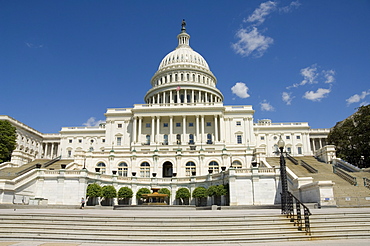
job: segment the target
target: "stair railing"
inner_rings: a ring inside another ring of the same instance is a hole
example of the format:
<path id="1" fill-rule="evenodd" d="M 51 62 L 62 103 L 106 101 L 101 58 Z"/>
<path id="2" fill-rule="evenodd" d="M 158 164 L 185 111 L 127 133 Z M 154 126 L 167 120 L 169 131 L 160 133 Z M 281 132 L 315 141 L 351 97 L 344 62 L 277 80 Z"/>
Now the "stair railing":
<path id="1" fill-rule="evenodd" d="M 351 184 L 355 186 L 358 186 L 356 177 L 354 177 L 350 175 L 345 172 L 340 168 L 334 165 L 333 166 L 333 173 L 337 174 L 337 175 Z"/>
<path id="2" fill-rule="evenodd" d="M 302 159 L 300 162 L 301 166 L 302 166 L 307 169 L 310 173 L 318 173 L 318 170 L 313 167 L 304 161 Z"/>
<path id="3" fill-rule="evenodd" d="M 364 184 L 364 186 L 369 189 L 370 189 L 370 179 L 369 179 L 365 177 L 363 178 Z"/>
<path id="4" fill-rule="evenodd" d="M 311 235 L 310 224 L 309 215 L 310 217 L 311 213 L 308 207 L 306 206 L 297 198 L 290 192 L 288 190 L 286 199 L 287 203 L 287 218 L 290 218 L 291 223 L 292 221 L 296 227 L 297 225 L 298 230 L 301 231 L 304 229 L 307 235 Z M 303 211 L 303 216 L 302 213 L 302 209 Z"/>
<path id="5" fill-rule="evenodd" d="M 298 160 L 293 157 L 287 153 L 286 152 L 286 157 L 292 162 L 296 165 L 300 165 L 299 164 Z"/>
<path id="6" fill-rule="evenodd" d="M 61 156 L 59 156 L 55 158 L 45 163 L 44 163 L 43 167 L 45 168 L 51 165 L 60 160 L 61 160 Z"/>

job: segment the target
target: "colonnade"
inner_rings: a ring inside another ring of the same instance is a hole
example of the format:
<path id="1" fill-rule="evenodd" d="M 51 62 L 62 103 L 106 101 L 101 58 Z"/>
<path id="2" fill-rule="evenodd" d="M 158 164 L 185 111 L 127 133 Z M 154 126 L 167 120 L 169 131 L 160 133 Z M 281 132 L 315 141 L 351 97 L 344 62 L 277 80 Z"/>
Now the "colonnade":
<path id="1" fill-rule="evenodd" d="M 312 150 L 314 152 L 318 150 L 327 145 L 327 138 L 310 138 L 311 151 Z"/>
<path id="2" fill-rule="evenodd" d="M 53 142 L 51 143 L 43 143 L 43 154 L 44 152 L 43 158 L 48 158 L 52 159 L 58 156 L 59 143 Z"/>
<path id="3" fill-rule="evenodd" d="M 180 143 L 185 144 L 184 143 L 188 144 L 191 140 L 189 135 L 192 133 L 194 144 L 205 143 L 212 144 L 220 141 L 225 138 L 225 133 L 224 131 L 225 127 L 223 115 L 211 115 L 213 116 L 204 115 L 188 116 L 184 115 L 182 116 L 151 116 L 151 121 L 150 134 L 145 134 L 150 136 L 150 142 L 144 142 L 144 144 L 155 144 L 160 145 L 165 144 L 166 140 L 164 136 L 167 135 L 168 145 L 175 145 Z M 133 117 L 132 141 L 135 143 L 143 143 L 142 141 L 144 117 L 137 116 Z M 181 131 L 174 131 L 174 127 L 180 127 Z M 210 126 L 207 126 L 208 120 L 212 117 Z M 181 139 L 176 138 L 179 134 Z M 209 134 L 211 134 L 211 139 L 209 138 Z M 194 125 L 190 126 L 189 123 Z"/>
<path id="4" fill-rule="evenodd" d="M 185 103 L 209 103 L 222 102 L 222 99 L 218 96 L 212 93 L 199 90 L 189 89 L 182 89 L 178 88 L 177 90 L 164 91 L 156 94 L 148 98 L 146 103 L 149 104 L 158 104 L 162 103 L 162 104 Z"/>
<path id="5" fill-rule="evenodd" d="M 205 75 L 201 75 L 197 73 L 192 72 L 188 73 L 180 72 L 172 72 L 174 73 L 165 74 L 160 77 L 157 77 L 153 79 L 152 86 L 156 86 L 168 83 L 177 82 L 181 81 L 182 82 L 191 82 L 200 83 L 208 85 L 215 86 L 215 79 L 209 76 Z"/>

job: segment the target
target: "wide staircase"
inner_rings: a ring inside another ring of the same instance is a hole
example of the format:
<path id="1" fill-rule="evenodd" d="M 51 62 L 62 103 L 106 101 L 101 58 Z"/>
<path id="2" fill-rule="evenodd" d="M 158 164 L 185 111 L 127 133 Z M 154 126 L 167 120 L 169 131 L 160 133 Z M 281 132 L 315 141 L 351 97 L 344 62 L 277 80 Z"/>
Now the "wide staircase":
<path id="1" fill-rule="evenodd" d="M 353 177 L 356 177 L 357 183 L 356 185 L 351 184 L 346 180 L 339 176 L 333 172 L 333 166 L 319 161 L 312 156 L 306 156 L 304 157 L 293 157 L 300 163 L 297 165 L 287 158 L 285 158 L 287 167 L 299 177 L 312 177 L 314 182 L 319 181 L 326 181 L 330 180 L 335 183 L 334 188 L 334 194 L 337 206 L 340 207 L 357 207 L 366 206 L 370 207 L 370 190 L 364 186 L 363 179 L 364 177 L 370 179 L 370 172 L 348 172 L 341 169 L 341 171 Z M 272 158 L 267 158 L 267 162 L 271 165 L 279 166 L 279 157 L 270 157 Z M 308 169 L 301 165 L 301 161 L 303 161 L 318 172 L 312 174 Z"/>
<path id="2" fill-rule="evenodd" d="M 42 241 L 54 241 L 96 243 L 111 243 L 128 244 L 132 243 L 151 244 L 218 244 L 260 242 L 302 241 L 313 240 L 357 238 L 370 238 L 370 220 L 369 209 L 359 209 L 355 211 L 340 212 L 336 209 L 324 210 L 315 210 L 321 213 L 312 212 L 311 219 L 311 235 L 297 229 L 286 217 L 280 214 L 280 210 L 223 210 L 169 211 L 127 211 L 97 210 L 93 212 L 87 210 L 67 210 L 56 212 L 50 211 L 30 212 L 0 210 L 0 241 L 25 241 L 29 240 Z"/>
<path id="3" fill-rule="evenodd" d="M 16 167 L 5 167 L 1 169 L 0 170 L 0 179 L 8 179 L 10 180 L 15 178 L 33 169 L 35 169 L 37 164 L 41 165 L 41 168 L 52 170 L 54 169 L 57 170 L 61 169 L 61 165 L 66 165 L 72 162 L 70 161 L 72 160 L 63 160 L 59 158 L 56 158 L 51 160 L 49 159 L 37 159 L 29 163 Z"/>

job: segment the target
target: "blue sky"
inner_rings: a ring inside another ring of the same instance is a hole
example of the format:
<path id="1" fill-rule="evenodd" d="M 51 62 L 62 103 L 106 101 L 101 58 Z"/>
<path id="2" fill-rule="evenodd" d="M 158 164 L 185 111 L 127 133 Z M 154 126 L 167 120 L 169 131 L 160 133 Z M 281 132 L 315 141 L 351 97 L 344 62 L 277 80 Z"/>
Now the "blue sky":
<path id="1" fill-rule="evenodd" d="M 44 133 L 57 133 L 61 127 L 91 125 L 104 119 L 105 108 L 128 107 L 143 103 L 146 91 L 150 89 L 150 81 L 163 57 L 177 46 L 176 36 L 180 31 L 182 18 L 187 21 L 187 32 L 191 35 L 190 46 L 205 58 L 218 80 L 217 86 L 225 96 L 224 105 L 252 105 L 255 110 L 255 120 L 268 118 L 275 122 L 309 122 L 312 128 L 328 128 L 355 112 L 357 107 L 370 103 L 370 0 L 339 0 L 259 1 L 255 0 L 211 1 L 74 1 L 0 0 L 0 81 L 1 87 L 0 114 L 10 116 Z"/>

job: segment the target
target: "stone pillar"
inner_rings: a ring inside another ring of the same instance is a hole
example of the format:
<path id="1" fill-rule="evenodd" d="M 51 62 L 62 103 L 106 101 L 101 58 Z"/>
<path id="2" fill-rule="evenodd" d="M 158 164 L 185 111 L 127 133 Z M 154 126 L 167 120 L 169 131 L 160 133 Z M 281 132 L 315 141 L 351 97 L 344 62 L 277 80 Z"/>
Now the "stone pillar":
<path id="1" fill-rule="evenodd" d="M 156 138 L 155 136 L 156 140 L 156 143 L 159 144 L 160 140 L 159 141 L 160 131 L 160 116 L 157 116 L 157 120 L 156 127 L 157 131 L 156 129 Z"/>
<path id="2" fill-rule="evenodd" d="M 137 117 L 135 117 L 137 116 L 133 117 L 133 122 L 132 137 L 132 142 L 135 143 L 137 142 Z"/>
<path id="3" fill-rule="evenodd" d="M 218 115 L 215 115 L 214 118 L 214 122 L 215 136 L 215 143 L 219 141 L 218 126 Z"/>
<path id="4" fill-rule="evenodd" d="M 204 136 L 204 115 L 202 115 L 201 118 L 201 141 L 203 144 L 204 138 L 203 140 Z"/>
<path id="5" fill-rule="evenodd" d="M 141 138 L 142 124 L 142 117 L 139 117 L 139 121 L 138 130 L 137 142 L 141 143 Z"/>
<path id="6" fill-rule="evenodd" d="M 220 140 L 225 142 L 224 127 L 225 127 L 224 124 L 224 119 L 223 115 L 220 115 Z"/>
<path id="7" fill-rule="evenodd" d="M 185 137 L 186 133 L 186 117 L 184 114 L 182 122 L 183 124 L 183 133 L 182 136 L 183 134 L 182 139 L 183 144 L 185 144 L 186 136 Z"/>
<path id="8" fill-rule="evenodd" d="M 173 143 L 173 116 L 170 116 L 170 129 L 169 134 L 169 138 L 168 142 L 169 140 L 169 145 L 172 145 Z"/>
<path id="9" fill-rule="evenodd" d="M 195 141 L 198 142 L 199 142 L 199 115 L 196 115 L 196 132 Z"/>

